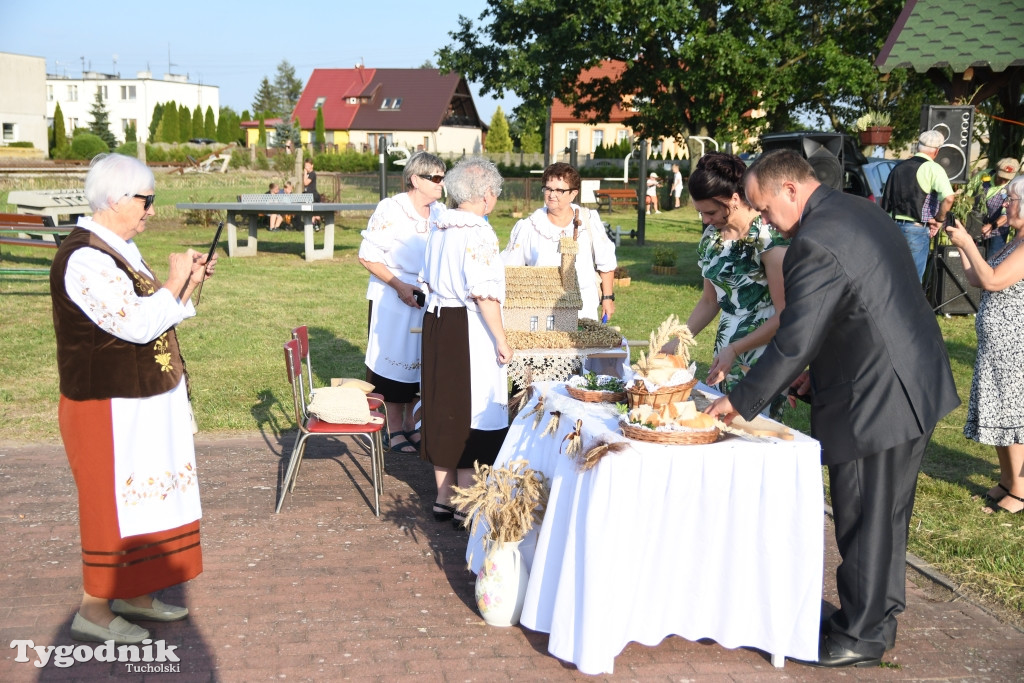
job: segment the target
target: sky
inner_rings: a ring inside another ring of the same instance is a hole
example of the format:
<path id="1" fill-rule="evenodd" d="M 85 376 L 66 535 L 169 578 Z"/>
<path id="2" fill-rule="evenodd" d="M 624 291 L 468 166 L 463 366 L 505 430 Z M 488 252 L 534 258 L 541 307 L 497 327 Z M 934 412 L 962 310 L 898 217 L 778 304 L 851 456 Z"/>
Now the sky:
<path id="1" fill-rule="evenodd" d="M 361 62 L 368 68 L 417 68 L 428 60 L 437 65 L 436 51 L 451 42 L 449 32 L 457 30 L 460 13 L 475 20 L 488 4 L 486 0 L 441 0 L 430 2 L 406 0 L 265 2 L 261 0 L 243 2 L 182 0 L 143 3 L 111 0 L 95 3 L 56 1 L 0 0 L 0 51 L 46 58 L 47 73 L 78 78 L 84 70 L 133 77 L 140 71 L 151 71 L 156 79 L 169 72 L 189 75 L 190 81 L 219 87 L 220 104 L 240 112 L 252 109 L 252 100 L 264 76 L 273 81 L 279 64 L 286 59 L 304 84 L 315 68 L 351 68 Z M 479 115 L 487 124 L 499 104 L 508 116 L 520 100 L 509 93 L 501 100 L 480 96 L 478 84 L 470 83 Z"/>

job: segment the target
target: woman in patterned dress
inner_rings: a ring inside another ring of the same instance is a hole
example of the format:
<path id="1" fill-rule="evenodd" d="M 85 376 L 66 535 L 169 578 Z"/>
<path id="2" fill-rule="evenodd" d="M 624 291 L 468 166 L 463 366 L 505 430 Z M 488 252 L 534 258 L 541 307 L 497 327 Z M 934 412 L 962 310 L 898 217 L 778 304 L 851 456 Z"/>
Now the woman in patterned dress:
<path id="1" fill-rule="evenodd" d="M 686 323 L 695 336 L 721 313 L 715 339 L 715 355 L 706 382 L 727 394 L 759 357 L 777 329 L 784 304 L 782 264 L 788 241 L 763 221 L 759 213 L 747 203 L 741 181 L 747 166 L 736 155 L 714 152 L 702 157 L 690 177 L 689 190 L 694 206 L 701 214 L 706 227 L 698 246 L 698 261 L 704 278 L 702 295 Z M 771 403 L 772 414 L 777 414 L 785 400 L 780 397 Z"/>
<path id="2" fill-rule="evenodd" d="M 429 235 L 422 278 L 429 287 L 423 324 L 422 353 L 422 457 L 434 466 L 437 495 L 432 511 L 439 522 L 454 517 L 457 525 L 466 519 L 450 505 L 452 486 L 470 487 L 476 463 L 493 465 L 508 429 L 508 394 L 506 365 L 513 356 L 503 328 L 501 309 L 505 296 L 505 274 L 496 235 L 485 217 L 494 209 L 503 181 L 493 162 L 470 157 L 451 169 L 445 181 L 451 202 L 458 208 L 444 211 Z"/>
<path id="3" fill-rule="evenodd" d="M 367 379 L 384 398 L 391 451 L 411 455 L 419 449 L 420 437 L 415 427 L 414 402 L 419 392 L 420 366 L 420 336 L 409 331 L 422 326 L 423 310 L 415 296 L 419 290 L 417 279 L 422 266 L 429 228 L 444 207 L 441 201 L 446 164 L 439 157 L 420 151 L 411 157 L 404 168 L 403 177 L 406 192 L 381 200 L 362 234 L 363 240 L 359 252 L 360 263 L 371 273 L 367 294 L 369 302 L 368 344 L 365 359 Z"/>
<path id="4" fill-rule="evenodd" d="M 976 317 L 977 355 L 964 433 L 967 438 L 995 447 L 1000 465 L 1000 481 L 986 494 L 992 503 L 983 509 L 986 513 L 1005 512 L 1019 514 L 1024 508 L 1024 394 L 1021 390 L 1024 385 L 1024 333 L 1024 249 L 1021 245 L 1024 240 L 1024 176 L 1018 176 L 1008 184 L 1005 205 L 1009 225 L 1015 230 L 1015 238 L 986 262 L 971 237 L 959 221 L 946 230 L 959 251 L 968 283 L 984 290 Z"/>
<path id="5" fill-rule="evenodd" d="M 147 219 L 154 214 L 154 175 L 147 166 L 135 158 L 108 153 L 94 158 L 85 181 L 85 194 L 93 211 L 61 242 L 49 274 L 60 383 L 59 427 L 78 492 L 84 596 L 70 628 L 73 639 L 99 642 L 138 643 L 151 636 L 149 631 L 123 618 L 165 622 L 186 618 L 189 609 L 165 604 L 150 593 L 192 579 L 203 570 L 198 524 L 201 514 L 193 439 L 193 422 L 187 394 L 185 371 L 175 332 L 176 325 L 197 313 L 189 298 L 197 286 L 212 273 L 216 262 L 192 250 L 170 254 L 167 280 L 160 282 L 132 239 L 146 229 Z"/>

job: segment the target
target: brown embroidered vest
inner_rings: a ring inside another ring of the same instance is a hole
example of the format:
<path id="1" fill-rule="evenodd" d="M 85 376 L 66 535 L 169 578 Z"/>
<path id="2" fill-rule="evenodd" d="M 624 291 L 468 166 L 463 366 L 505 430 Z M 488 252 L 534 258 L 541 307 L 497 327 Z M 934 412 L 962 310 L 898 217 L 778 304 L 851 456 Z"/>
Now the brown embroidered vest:
<path id="1" fill-rule="evenodd" d="M 143 344 L 129 342 L 113 336 L 95 324 L 67 294 L 65 286 L 65 275 L 69 258 L 78 249 L 87 247 L 99 250 L 112 258 L 115 265 L 131 279 L 137 296 L 143 297 L 153 295 L 162 285 L 158 280 L 133 269 L 127 261 L 93 233 L 78 227 L 61 243 L 50 270 L 50 284 L 61 395 L 74 400 L 150 397 L 167 392 L 179 384 L 185 369 L 174 330 L 170 328 L 151 342 Z M 125 316 L 122 309 L 108 312 L 115 316 Z"/>

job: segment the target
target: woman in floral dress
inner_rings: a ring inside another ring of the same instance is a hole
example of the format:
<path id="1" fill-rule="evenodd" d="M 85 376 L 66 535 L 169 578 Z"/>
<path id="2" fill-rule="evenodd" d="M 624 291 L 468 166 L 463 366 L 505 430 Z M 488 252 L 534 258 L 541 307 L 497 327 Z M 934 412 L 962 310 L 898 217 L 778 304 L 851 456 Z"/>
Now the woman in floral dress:
<path id="1" fill-rule="evenodd" d="M 777 329 L 784 302 L 782 264 L 788 241 L 763 221 L 759 213 L 746 202 L 741 182 L 746 166 L 738 156 L 715 152 L 703 156 L 689 179 L 690 195 L 706 226 L 698 247 L 698 261 L 704 278 L 702 295 L 686 323 L 695 336 L 721 313 L 715 340 L 715 355 L 706 382 L 727 394 L 760 356 Z M 781 396 L 771 403 L 771 412 L 777 415 L 785 401 Z"/>
<path id="2" fill-rule="evenodd" d="M 988 513 L 1005 512 L 1020 514 L 1024 507 L 1024 394 L 1020 391 L 1024 384 L 1024 334 L 1024 246 L 1024 176 L 1018 176 L 1007 185 L 1005 207 L 1009 225 L 1015 230 L 1015 237 L 987 263 L 961 222 L 946 230 L 959 251 L 968 283 L 984 290 L 976 318 L 977 354 L 964 435 L 980 443 L 994 445 L 1000 466 L 1000 481 L 986 493 L 992 504 L 982 509 Z"/>

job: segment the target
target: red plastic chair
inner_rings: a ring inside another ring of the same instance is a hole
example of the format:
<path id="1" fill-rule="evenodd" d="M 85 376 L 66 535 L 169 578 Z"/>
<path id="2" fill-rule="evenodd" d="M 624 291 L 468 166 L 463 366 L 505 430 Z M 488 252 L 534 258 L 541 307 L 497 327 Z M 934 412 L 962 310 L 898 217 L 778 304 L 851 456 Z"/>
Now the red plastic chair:
<path id="1" fill-rule="evenodd" d="M 283 346 L 288 377 L 293 397 L 294 418 L 298 427 L 298 433 L 290 456 L 281 494 L 274 512 L 279 513 L 288 492 L 293 490 L 307 441 L 312 436 L 337 437 L 350 436 L 366 440 L 370 447 L 372 480 L 374 491 L 374 512 L 379 518 L 379 498 L 382 491 L 383 469 L 383 453 L 381 432 L 384 427 L 384 419 L 381 414 L 371 411 L 372 422 L 364 424 L 340 424 L 326 422 L 306 413 L 305 402 L 302 393 L 302 373 L 298 341 L 292 339 Z"/>

